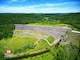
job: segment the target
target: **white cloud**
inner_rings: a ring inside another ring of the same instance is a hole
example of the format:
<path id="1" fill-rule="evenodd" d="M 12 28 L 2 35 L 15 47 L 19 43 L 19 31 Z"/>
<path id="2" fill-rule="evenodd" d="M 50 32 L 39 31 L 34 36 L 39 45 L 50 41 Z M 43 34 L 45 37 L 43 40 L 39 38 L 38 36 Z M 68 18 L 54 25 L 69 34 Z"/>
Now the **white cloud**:
<path id="1" fill-rule="evenodd" d="M 80 12 L 79 9 L 80 11 L 80 8 L 74 9 L 76 8 L 70 8 L 72 9 L 68 8 L 48 8 L 50 7 L 46 8 L 38 8 L 38 9 L 33 6 L 33 7 L 26 6 L 24 7 L 10 7 L 0 6 L 0 13 L 64 13 L 75 12 Z"/>
<path id="2" fill-rule="evenodd" d="M 73 8 L 73 7 L 65 7 L 65 8 L 62 7 L 61 9 L 60 5 L 64 5 L 64 4 L 73 4 L 78 2 L 67 2 L 68 3 L 64 2 L 64 3 L 58 3 L 58 4 L 49 4 L 48 2 L 47 4 L 31 5 L 31 6 L 16 6 L 16 7 L 13 6 L 13 7 L 10 7 L 10 6 L 0 6 L 0 13 L 69 13 L 69 12 L 80 12 L 80 7 Z M 55 7 L 55 6 L 59 6 L 59 7 Z M 44 6 L 44 8 L 43 7 Z M 60 7 L 60 8 L 59 8 Z"/>

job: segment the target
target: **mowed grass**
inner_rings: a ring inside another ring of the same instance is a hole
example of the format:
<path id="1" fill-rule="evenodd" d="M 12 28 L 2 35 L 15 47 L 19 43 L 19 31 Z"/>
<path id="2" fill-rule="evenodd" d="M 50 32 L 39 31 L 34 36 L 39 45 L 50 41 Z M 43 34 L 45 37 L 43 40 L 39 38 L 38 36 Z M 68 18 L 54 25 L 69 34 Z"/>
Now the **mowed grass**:
<path id="1" fill-rule="evenodd" d="M 33 23 L 31 24 L 26 24 L 29 26 L 51 26 L 51 27 L 55 26 L 64 27 L 64 26 L 72 28 L 77 29 L 72 26 L 72 25 L 60 23 L 58 24 L 50 24 L 44 23 L 46 24 L 38 23 Z"/>
<path id="2" fill-rule="evenodd" d="M 0 42 L 0 55 L 3 57 L 6 52 L 6 50 L 11 50 L 13 54 L 19 53 L 18 52 L 18 50 L 28 44 L 32 44 L 38 39 L 34 37 L 24 37 L 18 36 L 14 36 L 14 37 L 7 39 L 2 39 Z"/>
<path id="3" fill-rule="evenodd" d="M 38 44 L 35 48 L 35 50 L 38 50 L 43 49 L 49 47 L 49 44 L 45 41 L 42 39 L 41 39 Z"/>
<path id="4" fill-rule="evenodd" d="M 18 35 L 14 35 L 12 38 L 4 39 L 3 38 L 0 42 L 0 57 L 1 59 L 4 58 L 6 51 L 7 50 L 11 50 L 14 55 L 16 54 L 19 54 L 27 52 L 27 53 L 36 52 L 36 51 L 44 49 L 49 47 L 48 43 L 42 39 L 40 39 L 40 40 L 36 46 L 32 49 L 27 50 L 20 52 L 19 51 L 20 49 L 26 46 L 33 45 L 34 45 L 34 42 L 36 42 L 38 38 L 34 37 L 24 36 L 19 35 L 18 37 Z M 18 55 L 16 55 L 16 56 L 17 56 Z"/>
<path id="5" fill-rule="evenodd" d="M 55 39 L 53 36 L 50 36 L 46 39 L 50 42 L 48 43 L 53 43 Z"/>
<path id="6" fill-rule="evenodd" d="M 64 27 L 68 27 L 73 29 L 74 30 L 78 30 L 78 29 L 72 26 L 72 25 L 60 23 L 61 24 L 57 24 L 53 26 Z"/>
<path id="7" fill-rule="evenodd" d="M 71 25 L 67 24 L 57 24 L 54 26 L 58 26 L 62 27 L 66 26 L 69 27 L 73 27 Z"/>
<path id="8" fill-rule="evenodd" d="M 45 49 L 50 47 L 48 43 L 42 39 L 40 39 L 40 40 L 33 50 L 29 50 L 28 53 L 33 52 L 39 51 L 40 50 Z"/>
<path id="9" fill-rule="evenodd" d="M 38 23 L 32 23 L 30 24 L 26 24 L 29 26 L 53 26 L 50 24 L 44 23 L 46 24 Z"/>
<path id="10" fill-rule="evenodd" d="M 3 58 L 5 56 L 6 50 L 11 50 L 12 52 L 13 55 L 14 53 L 13 57 L 17 57 L 17 56 L 22 54 L 23 55 L 27 53 L 37 52 L 38 51 L 42 51 L 43 49 L 47 49 L 49 46 L 49 44 L 44 40 L 36 37 L 28 36 L 21 34 L 13 34 L 13 37 L 11 38 L 6 39 L 2 39 L 0 42 L 0 46 L 1 50 L 0 48 L 0 54 L 2 54 L 0 58 Z M 47 34 L 39 32 L 35 32 L 29 31 L 27 32 L 30 33 L 37 34 L 40 35 L 38 34 L 43 35 L 47 35 Z M 13 31 L 16 32 L 21 32 L 19 33 L 23 32 L 21 33 L 25 32 L 26 34 L 27 31 L 24 31 L 20 30 L 18 31 Z M 40 40 L 36 46 L 33 44 L 39 39 Z M 53 39 L 50 39 L 51 37 L 48 39 L 51 40 Z"/>
<path id="11" fill-rule="evenodd" d="M 48 34 L 44 32 L 33 31 L 29 30 L 14 30 L 15 33 L 20 33 L 31 34 L 43 35 L 48 36 Z"/>

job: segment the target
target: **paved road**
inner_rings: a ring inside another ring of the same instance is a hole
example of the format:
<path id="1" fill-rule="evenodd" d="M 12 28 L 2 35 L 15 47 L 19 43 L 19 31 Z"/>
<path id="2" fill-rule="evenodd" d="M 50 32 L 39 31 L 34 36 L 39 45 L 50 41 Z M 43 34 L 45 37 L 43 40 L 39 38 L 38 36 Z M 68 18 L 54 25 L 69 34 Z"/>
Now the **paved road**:
<path id="1" fill-rule="evenodd" d="M 42 38 L 51 46 L 58 43 L 59 42 L 61 38 L 60 38 L 56 40 L 51 43 L 47 40 L 48 39 Z"/>
<path id="2" fill-rule="evenodd" d="M 76 33 L 80 33 L 80 31 L 78 31 L 72 30 L 72 32 Z"/>

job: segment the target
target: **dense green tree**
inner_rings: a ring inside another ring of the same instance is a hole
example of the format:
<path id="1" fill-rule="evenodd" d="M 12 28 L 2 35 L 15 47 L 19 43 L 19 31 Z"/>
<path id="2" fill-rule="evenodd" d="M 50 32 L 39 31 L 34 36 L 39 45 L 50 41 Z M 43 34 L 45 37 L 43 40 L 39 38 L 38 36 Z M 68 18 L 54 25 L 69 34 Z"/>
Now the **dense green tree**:
<path id="1" fill-rule="evenodd" d="M 23 24 L 36 23 L 49 24 L 53 25 L 58 24 L 60 23 L 69 24 L 73 26 L 79 30 L 80 32 L 80 13 L 76 13 L 66 14 L 10 14 L 4 13 L 0 13 L 0 39 L 5 38 L 11 37 L 13 33 L 14 28 L 14 24 Z"/>

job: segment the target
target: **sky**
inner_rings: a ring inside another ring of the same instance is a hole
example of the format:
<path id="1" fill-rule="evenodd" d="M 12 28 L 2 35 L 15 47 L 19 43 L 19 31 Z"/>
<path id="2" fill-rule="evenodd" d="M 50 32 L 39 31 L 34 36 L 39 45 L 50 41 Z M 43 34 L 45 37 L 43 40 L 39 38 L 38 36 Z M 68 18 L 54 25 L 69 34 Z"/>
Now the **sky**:
<path id="1" fill-rule="evenodd" d="M 80 12 L 80 0 L 0 0 L 0 13 L 71 13 Z"/>

